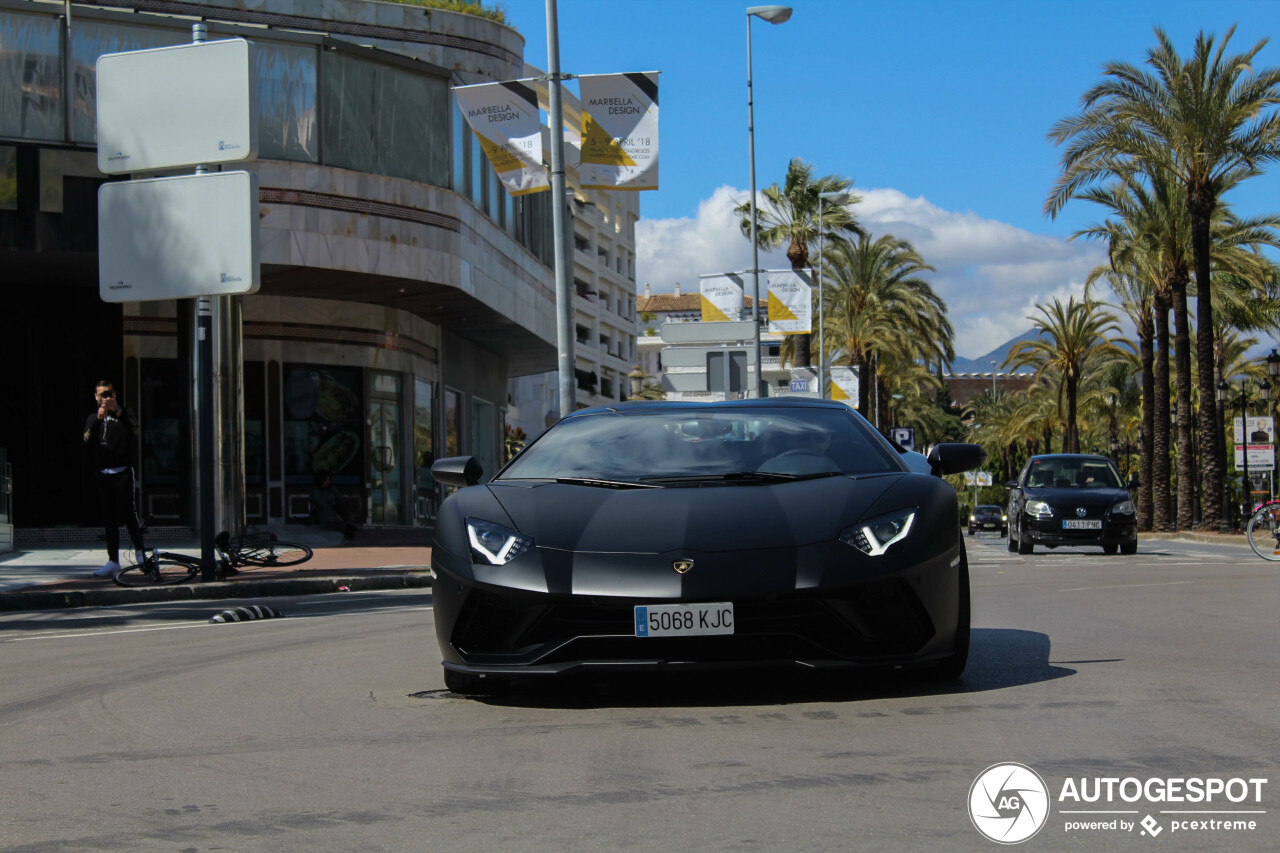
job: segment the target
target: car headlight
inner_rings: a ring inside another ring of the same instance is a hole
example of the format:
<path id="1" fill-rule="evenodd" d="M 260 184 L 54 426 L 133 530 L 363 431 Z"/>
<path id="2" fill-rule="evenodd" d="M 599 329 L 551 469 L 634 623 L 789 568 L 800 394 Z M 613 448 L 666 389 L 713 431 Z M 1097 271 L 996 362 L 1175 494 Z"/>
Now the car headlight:
<path id="1" fill-rule="evenodd" d="M 976 521 L 976 517 L 973 515 L 971 515 L 969 520 L 972 523 Z"/>
<path id="2" fill-rule="evenodd" d="M 1135 515 L 1135 508 L 1131 499 L 1125 499 L 1115 504 L 1112 509 L 1112 514 L 1127 515 Z"/>
<path id="3" fill-rule="evenodd" d="M 502 566 L 515 559 L 533 546 L 533 540 L 528 536 L 493 523 L 467 517 L 466 524 L 473 562 Z"/>
<path id="4" fill-rule="evenodd" d="M 1007 522 L 1007 514 L 1002 513 L 1001 517 L 1001 521 L 1003 522 Z"/>
<path id="5" fill-rule="evenodd" d="M 904 539 L 911 529 L 916 512 L 914 508 L 883 516 L 846 528 L 840 535 L 840 541 L 870 556 L 879 556 L 895 543 Z"/>
<path id="6" fill-rule="evenodd" d="M 1038 519 L 1053 518 L 1053 510 L 1047 502 L 1039 500 L 1027 500 L 1025 507 L 1025 512 L 1029 515 L 1036 517 Z"/>

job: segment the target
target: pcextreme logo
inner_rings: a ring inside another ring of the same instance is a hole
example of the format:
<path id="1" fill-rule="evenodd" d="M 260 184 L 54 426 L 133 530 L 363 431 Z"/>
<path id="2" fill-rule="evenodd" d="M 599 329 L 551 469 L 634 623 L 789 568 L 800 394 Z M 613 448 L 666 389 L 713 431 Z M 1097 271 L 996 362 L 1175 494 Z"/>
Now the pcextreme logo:
<path id="1" fill-rule="evenodd" d="M 1049 795 L 1044 780 L 1032 768 L 1016 763 L 999 763 L 987 768 L 975 780 L 970 789 L 968 804 L 970 818 L 976 829 L 987 838 L 1000 844 L 1016 844 L 1031 838 L 1042 829 L 1049 815 Z"/>
<path id="2" fill-rule="evenodd" d="M 1264 806 L 1265 778 L 1222 776 L 1150 777 L 1096 776 L 1063 779 L 1056 799 L 1063 830 L 1067 834 L 1120 833 L 1129 837 L 1153 839 L 1168 829 L 1170 835 L 1192 834 L 1202 836 L 1256 831 L 1267 812 Z M 990 766 L 975 779 L 969 790 L 968 809 L 973 826 L 989 840 L 1010 846 L 1033 838 L 1049 821 L 1052 801 L 1045 781 L 1034 769 L 1018 763 L 1006 762 Z"/>

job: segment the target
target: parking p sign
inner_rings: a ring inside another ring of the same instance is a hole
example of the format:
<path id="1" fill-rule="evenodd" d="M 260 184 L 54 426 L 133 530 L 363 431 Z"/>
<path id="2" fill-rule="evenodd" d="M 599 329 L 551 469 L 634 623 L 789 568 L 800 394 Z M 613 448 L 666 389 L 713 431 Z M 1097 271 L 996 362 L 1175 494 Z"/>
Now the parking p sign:
<path id="1" fill-rule="evenodd" d="M 909 451 L 915 451 L 914 432 L 914 427 L 898 427 L 891 429 L 891 436 L 894 441 Z"/>

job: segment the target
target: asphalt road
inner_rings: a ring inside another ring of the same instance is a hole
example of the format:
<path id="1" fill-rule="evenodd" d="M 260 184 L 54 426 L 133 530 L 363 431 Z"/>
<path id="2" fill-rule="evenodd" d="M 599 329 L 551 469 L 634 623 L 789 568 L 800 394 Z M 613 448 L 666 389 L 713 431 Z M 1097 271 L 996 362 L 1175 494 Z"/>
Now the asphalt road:
<path id="1" fill-rule="evenodd" d="M 1040 833 L 1018 846 L 1027 850 L 1273 850 L 1280 846 L 1280 680 L 1275 673 L 1280 654 L 1280 567 L 1237 547 L 1148 540 L 1136 557 L 1105 557 L 1096 549 L 1061 549 L 1024 558 L 1006 551 L 1002 540 L 979 536 L 970 543 L 975 631 L 970 667 L 961 681 L 938 688 L 894 678 L 675 678 L 578 683 L 518 692 L 500 701 L 469 701 L 444 691 L 427 593 L 411 591 L 266 600 L 287 618 L 218 625 L 207 622 L 225 601 L 0 615 L 0 850 L 735 850 L 997 850 L 970 820 L 969 789 L 989 765 L 1017 761 L 1037 771 L 1048 791 Z M 1094 802 L 1062 800 L 1065 785 L 1127 779 L 1266 779 L 1259 802 Z M 1118 828 L 1067 829 L 1070 822 L 1138 821 L 1155 820 L 1158 838 Z M 1255 829 L 1175 829 L 1174 820 L 1253 820 Z M 1019 811 L 1006 802 L 1004 826 L 1035 818 L 1032 791 Z M 1167 811 L 1233 811 L 1230 815 L 1175 815 Z"/>

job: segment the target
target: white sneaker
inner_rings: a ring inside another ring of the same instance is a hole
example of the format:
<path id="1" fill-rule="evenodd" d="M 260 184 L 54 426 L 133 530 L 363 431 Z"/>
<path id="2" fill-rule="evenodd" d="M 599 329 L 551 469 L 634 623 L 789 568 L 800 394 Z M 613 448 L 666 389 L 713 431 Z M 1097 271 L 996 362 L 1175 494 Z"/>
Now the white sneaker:
<path id="1" fill-rule="evenodd" d="M 109 561 L 102 567 L 94 571 L 92 576 L 99 577 L 110 577 L 120 570 L 120 565 L 114 561 Z"/>

